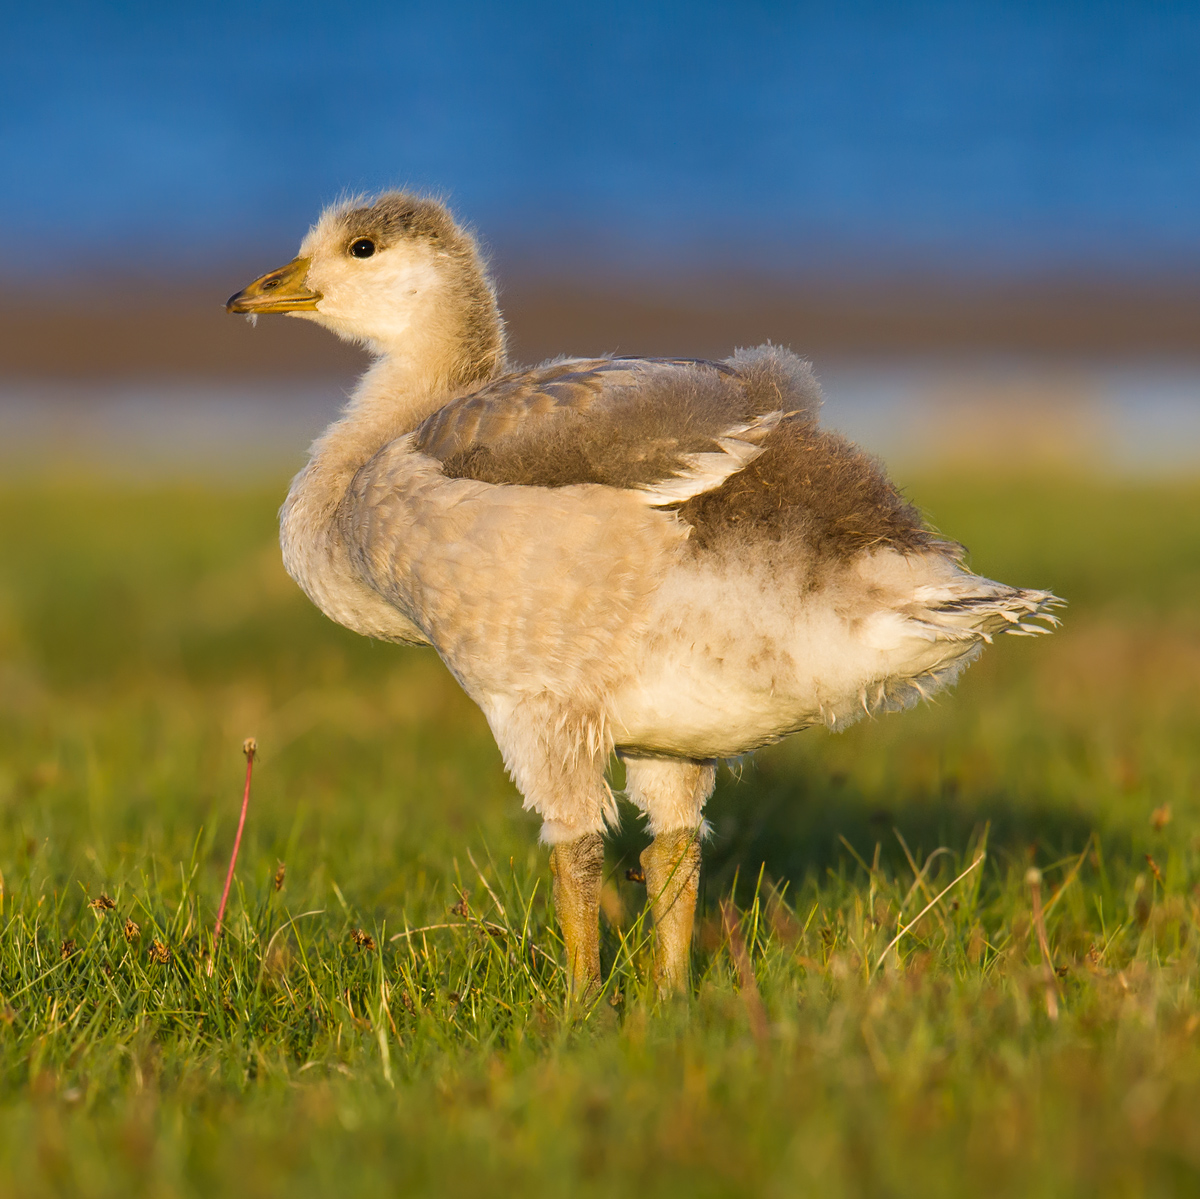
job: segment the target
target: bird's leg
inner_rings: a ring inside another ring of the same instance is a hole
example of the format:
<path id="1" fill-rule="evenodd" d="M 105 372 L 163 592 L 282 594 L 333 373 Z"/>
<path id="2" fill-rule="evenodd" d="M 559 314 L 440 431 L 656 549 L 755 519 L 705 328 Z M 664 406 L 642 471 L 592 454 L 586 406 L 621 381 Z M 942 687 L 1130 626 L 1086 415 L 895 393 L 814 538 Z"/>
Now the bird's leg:
<path id="1" fill-rule="evenodd" d="M 700 827 L 661 832 L 640 856 L 657 937 L 654 965 L 654 976 L 660 992 L 665 994 L 685 988 L 689 979 L 690 950 L 701 863 Z"/>
<path id="2" fill-rule="evenodd" d="M 566 949 L 571 994 L 583 999 L 600 984 L 599 931 L 599 903 L 603 874 L 604 850 L 601 835 L 593 832 L 554 845 L 549 856 L 553 878 L 553 898 Z"/>

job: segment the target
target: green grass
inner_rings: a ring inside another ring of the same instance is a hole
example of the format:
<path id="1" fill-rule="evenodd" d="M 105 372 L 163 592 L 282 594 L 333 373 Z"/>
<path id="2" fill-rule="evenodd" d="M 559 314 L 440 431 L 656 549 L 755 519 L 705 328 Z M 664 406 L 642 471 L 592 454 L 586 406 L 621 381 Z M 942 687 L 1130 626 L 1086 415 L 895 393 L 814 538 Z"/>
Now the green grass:
<path id="1" fill-rule="evenodd" d="M 279 486 L 256 491 L 33 486 L 0 493 L 0 1191 L 5 1196 L 668 1194 L 1125 1196 L 1194 1194 L 1200 1186 L 1200 485 L 948 478 L 916 480 L 910 490 L 947 531 L 975 548 L 974 567 L 1017 584 L 1051 587 L 1071 600 L 1064 629 L 1050 639 L 1001 641 L 938 703 L 832 735 L 809 732 L 723 774 L 714 801 L 691 998 L 659 1006 L 647 984 L 643 892 L 624 875 L 644 841 L 631 812 L 611 847 L 604 927 L 605 994 L 590 1012 L 567 1013 L 545 859 L 483 722 L 431 654 L 366 642 L 326 622 L 283 576 L 273 538 Z M 260 742 L 249 821 L 224 938 L 209 971 L 209 940 L 237 816 L 246 735 Z M 1050 1019 L 1026 873 L 1041 869 L 1059 1018 Z M 717 905 L 732 896 L 756 980 L 739 975 Z M 879 960 L 894 935 L 986 848 L 986 857 Z"/>

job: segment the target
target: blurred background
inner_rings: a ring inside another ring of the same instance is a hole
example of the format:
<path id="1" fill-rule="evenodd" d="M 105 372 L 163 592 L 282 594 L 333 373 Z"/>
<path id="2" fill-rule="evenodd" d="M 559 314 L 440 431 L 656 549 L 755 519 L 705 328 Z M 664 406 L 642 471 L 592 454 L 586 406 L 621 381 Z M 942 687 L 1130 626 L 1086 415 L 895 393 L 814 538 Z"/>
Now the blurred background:
<path id="1" fill-rule="evenodd" d="M 518 361 L 567 352 L 719 355 L 769 338 L 813 357 L 828 392 L 828 420 L 900 465 L 1058 465 L 1146 474 L 1190 472 L 1200 464 L 1200 13 L 1197 3 L 877 3 L 335 4 L 293 0 L 286 4 L 6 6 L 0 61 L 0 455 L 6 468 L 242 476 L 294 466 L 364 364 L 360 354 L 304 323 L 268 318 L 253 329 L 221 309 L 227 295 L 289 257 L 319 208 L 343 194 L 405 185 L 444 196 L 484 239 L 499 279 Z"/>

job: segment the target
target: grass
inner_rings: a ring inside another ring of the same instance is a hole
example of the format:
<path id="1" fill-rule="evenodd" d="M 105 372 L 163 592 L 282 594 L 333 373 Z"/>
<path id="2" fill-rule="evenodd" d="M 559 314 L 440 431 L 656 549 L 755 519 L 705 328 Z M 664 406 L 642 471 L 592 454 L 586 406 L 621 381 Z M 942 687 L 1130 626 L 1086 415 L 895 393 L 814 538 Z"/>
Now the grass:
<path id="1" fill-rule="evenodd" d="M 644 840 L 630 812 L 611 846 L 604 926 L 605 993 L 591 1011 L 567 1013 L 545 859 L 481 719 L 431 654 L 368 643 L 324 621 L 282 574 L 273 537 L 279 486 L 249 491 L 32 485 L 0 492 L 0 1190 L 6 1196 L 521 1194 L 866 1195 L 1177 1196 L 1200 1186 L 1200 615 L 1200 485 L 979 478 L 915 480 L 910 489 L 947 531 L 978 547 L 977 570 L 1068 596 L 1067 625 L 1051 639 L 998 643 L 941 702 L 833 735 L 806 733 L 723 775 L 713 802 L 692 997 L 660 1006 L 648 985 L 642 890 L 624 878 Z M 223 938 L 210 959 L 210 936 L 241 800 L 243 737 L 260 743 L 249 819 Z M 1040 869 L 1052 982 L 1034 924 L 1029 868 Z"/>

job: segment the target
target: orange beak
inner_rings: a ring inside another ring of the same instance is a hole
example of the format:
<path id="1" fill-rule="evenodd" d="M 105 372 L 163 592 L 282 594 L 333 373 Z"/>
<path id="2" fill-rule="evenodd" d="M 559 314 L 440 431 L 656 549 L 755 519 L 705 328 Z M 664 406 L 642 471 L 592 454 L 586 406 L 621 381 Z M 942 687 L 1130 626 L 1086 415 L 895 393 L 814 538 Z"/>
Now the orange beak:
<path id="1" fill-rule="evenodd" d="M 297 257 L 288 264 L 264 275 L 230 298 L 225 305 L 228 313 L 258 314 L 263 313 L 282 313 L 315 310 L 323 295 L 307 287 L 306 280 L 311 261 L 308 257 Z"/>

